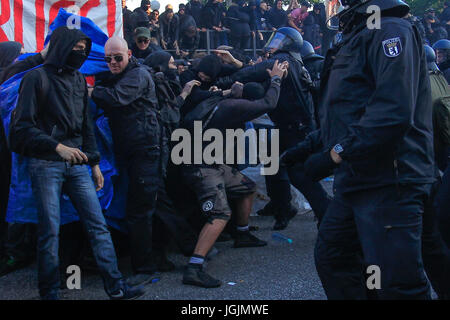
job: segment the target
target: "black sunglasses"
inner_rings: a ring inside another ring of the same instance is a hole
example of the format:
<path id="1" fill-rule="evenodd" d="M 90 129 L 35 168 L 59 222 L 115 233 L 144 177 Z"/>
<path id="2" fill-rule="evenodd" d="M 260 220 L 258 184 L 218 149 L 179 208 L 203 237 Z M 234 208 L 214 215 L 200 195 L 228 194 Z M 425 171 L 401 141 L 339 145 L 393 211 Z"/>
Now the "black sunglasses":
<path id="1" fill-rule="evenodd" d="M 139 38 L 137 42 L 140 43 L 147 43 L 151 40 L 145 38 L 141 38 L 140 40 Z"/>
<path id="2" fill-rule="evenodd" d="M 121 55 L 116 55 L 118 56 L 108 57 L 110 56 L 105 56 L 104 59 L 107 63 L 111 63 L 112 59 L 113 59 L 113 57 L 116 62 L 119 62 L 123 61 L 123 56 Z"/>

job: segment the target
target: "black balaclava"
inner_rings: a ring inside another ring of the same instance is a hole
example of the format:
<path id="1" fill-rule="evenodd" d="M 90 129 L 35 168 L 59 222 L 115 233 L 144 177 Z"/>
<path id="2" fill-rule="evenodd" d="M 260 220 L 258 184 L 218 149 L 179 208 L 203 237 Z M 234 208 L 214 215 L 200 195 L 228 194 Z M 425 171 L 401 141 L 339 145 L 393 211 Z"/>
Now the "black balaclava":
<path id="1" fill-rule="evenodd" d="M 202 72 L 211 78 L 213 82 L 219 75 L 222 67 L 222 63 L 219 57 L 215 55 L 211 54 L 202 58 L 199 63 L 196 69 L 198 73 L 199 72 Z"/>
<path id="2" fill-rule="evenodd" d="M 249 82 L 244 85 L 243 90 L 242 97 L 243 99 L 252 100 L 258 100 L 264 98 L 265 94 L 265 90 L 263 86 L 259 83 L 255 82 Z"/>
<path id="3" fill-rule="evenodd" d="M 51 33 L 50 44 L 44 65 L 53 67 L 57 69 L 66 69 L 71 70 L 79 68 L 89 55 L 91 48 L 91 41 L 80 29 L 70 29 L 64 26 L 56 29 Z M 73 52 L 73 48 L 78 41 L 85 40 L 86 42 L 86 49 L 82 51 L 86 55 L 83 57 L 81 52 Z"/>
<path id="4" fill-rule="evenodd" d="M 21 47 L 22 49 L 22 44 L 18 42 L 12 41 L 8 41 L 4 42 L 0 42 L 0 68 L 2 69 L 7 67 L 13 63 L 16 58 L 20 55 Z"/>
<path id="5" fill-rule="evenodd" d="M 175 69 L 170 69 L 168 66 L 170 59 L 172 56 L 168 53 L 164 51 L 158 51 L 151 54 L 145 59 L 144 64 L 150 67 L 157 72 L 163 72 L 168 79 L 172 80 L 176 80 L 177 76 L 177 70 Z"/>
<path id="6" fill-rule="evenodd" d="M 77 69 L 81 68 L 81 67 L 87 58 L 86 52 L 83 50 L 72 50 L 69 54 L 66 61 L 66 66 L 73 69 Z"/>

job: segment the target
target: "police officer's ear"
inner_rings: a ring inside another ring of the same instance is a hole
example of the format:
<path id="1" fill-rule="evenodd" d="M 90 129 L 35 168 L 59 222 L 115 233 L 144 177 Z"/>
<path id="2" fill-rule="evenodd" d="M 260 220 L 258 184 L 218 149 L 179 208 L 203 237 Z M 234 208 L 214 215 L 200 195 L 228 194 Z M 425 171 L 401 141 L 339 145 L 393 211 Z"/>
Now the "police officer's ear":
<path id="1" fill-rule="evenodd" d="M 129 48 L 128 50 L 128 59 L 130 59 L 132 55 L 132 52 Z"/>

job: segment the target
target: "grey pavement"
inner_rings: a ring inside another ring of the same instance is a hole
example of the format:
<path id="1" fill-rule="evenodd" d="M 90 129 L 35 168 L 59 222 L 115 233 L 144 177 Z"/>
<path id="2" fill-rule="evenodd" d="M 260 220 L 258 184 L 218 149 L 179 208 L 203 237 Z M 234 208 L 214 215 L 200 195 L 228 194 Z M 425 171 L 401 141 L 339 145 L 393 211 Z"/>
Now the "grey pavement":
<path id="1" fill-rule="evenodd" d="M 268 242 L 268 246 L 260 248 L 232 248 L 232 241 L 215 244 L 220 253 L 207 264 L 207 272 L 224 282 L 221 288 L 207 289 L 181 284 L 183 268 L 189 259 L 178 253 L 170 253 L 169 258 L 178 267 L 175 271 L 161 274 L 161 281 L 146 286 L 147 292 L 142 299 L 155 300 L 204 300 L 208 299 L 229 300 L 258 300 L 262 299 L 275 300 L 326 299 L 314 265 L 313 250 L 317 234 L 316 223 L 311 212 L 296 215 L 286 230 L 280 232 L 293 240 L 292 244 L 276 241 L 271 238 L 273 221 L 273 217 L 251 217 L 250 225 L 258 226 L 260 230 L 253 232 L 256 236 Z M 12 273 L 0 278 L 0 300 L 20 299 L 38 299 L 36 263 L 29 267 Z M 100 276 L 82 271 L 81 278 L 81 290 L 61 290 L 61 299 L 88 300 L 107 299 Z M 130 274 L 130 266 L 128 258 L 122 258 L 119 266 L 126 276 Z"/>

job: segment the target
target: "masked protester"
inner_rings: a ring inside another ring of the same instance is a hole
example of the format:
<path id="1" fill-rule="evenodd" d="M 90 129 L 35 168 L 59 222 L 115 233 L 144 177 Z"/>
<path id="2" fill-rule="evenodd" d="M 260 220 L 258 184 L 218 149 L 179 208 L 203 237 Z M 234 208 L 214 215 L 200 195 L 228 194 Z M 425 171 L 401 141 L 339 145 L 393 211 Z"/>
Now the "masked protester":
<path id="1" fill-rule="evenodd" d="M 235 72 L 237 69 L 233 67 L 229 67 L 223 64 L 219 57 L 213 54 L 201 58 L 201 60 L 197 62 L 193 68 L 185 71 L 180 76 L 180 81 L 183 86 L 191 80 L 196 80 L 200 82 L 200 85 L 193 88 L 191 94 L 187 99 L 181 110 L 182 117 L 183 116 L 202 101 L 213 96 L 221 96 L 226 95 L 226 91 L 219 90 L 213 91 L 209 89 L 214 86 L 216 79 L 223 75 Z"/>
<path id="2" fill-rule="evenodd" d="M 155 214 L 153 218 L 154 227 L 153 238 L 153 249 L 158 271 L 164 272 L 173 270 L 176 267 L 167 258 L 166 252 L 172 236 L 184 255 L 191 255 L 194 248 L 197 234 L 190 228 L 189 223 L 175 210 L 171 195 L 174 194 L 168 189 L 172 187 L 173 181 L 169 181 L 168 177 L 171 176 L 173 169 L 170 165 L 169 159 L 171 134 L 178 127 L 180 119 L 180 109 L 189 94 L 194 86 L 199 85 L 199 81 L 193 80 L 188 83 L 182 88 L 177 78 L 177 68 L 173 58 L 169 53 L 162 51 L 154 53 L 147 57 L 144 63 L 152 69 L 152 76 L 155 83 L 156 93 L 158 100 L 158 108 L 159 120 L 161 124 L 161 134 L 162 140 L 161 147 L 162 177 L 158 189 L 158 196 Z"/>
<path id="3" fill-rule="evenodd" d="M 260 240 L 249 232 L 248 219 L 251 212 L 255 183 L 250 179 L 231 166 L 225 164 L 225 158 L 218 163 L 182 164 L 182 172 L 183 182 L 194 192 L 203 217 L 207 220 L 200 233 L 197 244 L 183 275 L 183 283 L 207 288 L 220 287 L 221 281 L 212 277 L 204 271 L 204 264 L 206 256 L 225 227 L 232 213 L 231 206 L 235 205 L 233 213 L 236 217 L 236 226 L 234 248 L 253 247 L 261 247 L 268 244 L 264 241 Z M 212 128 L 218 130 L 225 134 L 226 129 L 235 129 L 244 127 L 246 121 L 254 119 L 275 108 L 280 92 L 280 83 L 286 69 L 277 62 L 269 72 L 271 80 L 270 87 L 267 93 L 261 85 L 256 83 L 248 83 L 244 86 L 238 83 L 234 84 L 231 93 L 236 96 L 225 99 L 216 97 L 212 97 L 199 104 L 184 117 L 182 126 L 193 133 L 194 121 L 201 121 L 203 129 Z M 228 153 L 224 150 L 224 156 Z"/>
<path id="4" fill-rule="evenodd" d="M 42 299 L 49 300 L 58 299 L 58 292 L 60 285 L 58 259 L 58 232 L 60 225 L 60 198 L 64 187 L 88 232 L 90 243 L 107 292 L 111 299 L 125 299 L 138 297 L 144 293 L 143 289 L 129 287 L 118 270 L 115 252 L 110 235 L 106 225 L 96 191 L 103 187 L 103 178 L 99 165 L 100 156 L 97 149 L 88 102 L 88 92 L 85 79 L 78 70 L 87 58 L 91 48 L 91 40 L 79 30 L 61 27 L 52 32 L 51 44 L 43 67 L 29 72 L 23 79 L 19 91 L 19 99 L 11 124 L 9 140 L 12 151 L 29 157 L 29 168 L 34 196 L 37 202 L 38 214 L 38 266 L 39 292 Z M 90 176 L 87 165 L 91 166 L 92 174 L 96 188 Z"/>

